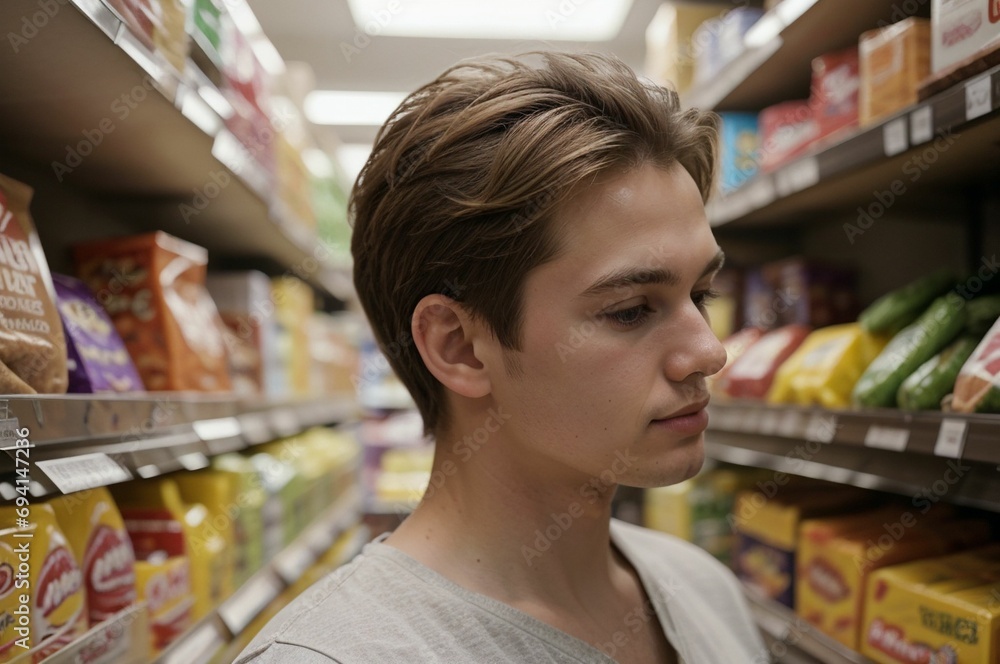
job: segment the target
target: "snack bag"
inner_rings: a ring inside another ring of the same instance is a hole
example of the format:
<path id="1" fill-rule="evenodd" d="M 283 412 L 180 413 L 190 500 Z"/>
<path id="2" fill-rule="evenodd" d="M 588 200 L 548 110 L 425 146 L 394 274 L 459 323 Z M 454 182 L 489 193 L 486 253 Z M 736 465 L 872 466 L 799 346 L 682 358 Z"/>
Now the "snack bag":
<path id="1" fill-rule="evenodd" d="M 54 273 L 53 278 L 57 304 L 63 323 L 67 347 L 67 360 L 69 367 L 69 392 L 80 393 L 143 391 L 142 383 L 130 356 L 107 314 L 84 283 L 74 278 Z"/>
<path id="2" fill-rule="evenodd" d="M 706 382 L 713 395 L 725 395 L 729 372 L 732 366 L 764 333 L 759 327 L 745 327 L 722 341 L 723 346 L 727 353 L 726 365 L 717 374 L 707 377 Z"/>
<path id="3" fill-rule="evenodd" d="M 956 381 L 951 408 L 958 412 L 1000 412 L 1000 319 L 998 319 L 972 353 L 961 369 Z"/>
<path id="4" fill-rule="evenodd" d="M 91 627 L 110 618 L 136 602 L 135 555 L 122 518 L 108 490 L 104 487 L 87 490 L 56 498 L 49 501 L 59 524 L 68 539 L 82 573 L 86 590 L 89 621 Z"/>
<path id="5" fill-rule="evenodd" d="M 229 368 L 234 391 L 239 394 L 265 394 L 268 386 L 279 382 L 276 378 L 266 375 L 274 368 L 276 361 L 276 323 L 271 296 L 271 282 L 265 274 L 254 271 L 228 273 L 208 274 L 206 286 L 217 306 L 221 317 L 229 333 L 226 338 L 229 357 Z"/>
<path id="6" fill-rule="evenodd" d="M 24 184 L 0 175 L 0 394 L 64 393 L 67 387 L 66 344 L 55 301 L 52 279 L 28 209 L 33 191 Z"/>
<path id="7" fill-rule="evenodd" d="M 230 453 L 212 458 L 212 471 L 227 477 L 232 484 L 231 489 L 236 497 L 234 502 L 225 504 L 227 508 L 226 517 L 232 519 L 231 534 L 233 543 L 232 560 L 233 569 L 232 582 L 234 588 L 240 587 L 263 565 L 264 559 L 264 507 L 267 500 L 267 496 L 262 486 L 260 476 L 250 460 L 240 454 Z M 185 486 L 181 483 L 182 496 L 193 501 L 193 496 L 188 495 Z"/>
<path id="8" fill-rule="evenodd" d="M 308 395 L 310 391 L 310 370 L 309 343 L 305 322 L 310 316 L 313 310 L 313 293 L 307 284 L 294 277 L 284 276 L 273 280 L 272 290 L 277 324 L 278 351 L 285 368 L 288 386 L 294 396 Z"/>
<path id="9" fill-rule="evenodd" d="M 86 631 L 87 627 L 85 592 L 81 574 L 67 540 L 59 528 L 52 508 L 44 504 L 32 504 L 27 518 L 35 529 L 29 545 L 27 586 L 31 621 L 27 636 L 33 662 L 37 663 L 69 644 Z M 26 540 L 16 537 L 12 530 L 25 531 L 17 526 L 17 520 L 23 507 L 0 507 L 0 530 L 11 535 L 3 539 L 20 558 L 19 545 Z M 9 658 L 24 651 L 15 645 L 13 652 L 8 651 Z M 15 588 L 17 596 L 25 591 Z"/>
<path id="10" fill-rule="evenodd" d="M 765 334 L 744 353 L 739 359 L 734 362 L 727 375 L 726 393 L 733 397 L 761 399 L 766 395 L 781 364 L 795 351 L 810 332 L 810 328 L 800 325 L 788 325 Z"/>
<path id="11" fill-rule="evenodd" d="M 108 312 L 131 355 L 147 390 L 229 391 L 230 386 L 225 349 L 218 312 L 204 286 L 207 252 L 202 248 L 159 231 L 147 234 L 80 244 L 74 247 L 74 258 L 79 276 L 91 289 Z"/>

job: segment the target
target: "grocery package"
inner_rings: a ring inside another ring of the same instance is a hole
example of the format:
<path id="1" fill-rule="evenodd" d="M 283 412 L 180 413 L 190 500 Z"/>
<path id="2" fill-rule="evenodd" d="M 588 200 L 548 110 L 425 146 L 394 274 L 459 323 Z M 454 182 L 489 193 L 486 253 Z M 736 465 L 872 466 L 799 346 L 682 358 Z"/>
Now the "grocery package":
<path id="1" fill-rule="evenodd" d="M 855 45 L 846 49 L 817 57 L 812 60 L 812 76 L 810 100 L 813 108 L 818 126 L 817 141 L 832 136 L 845 129 L 858 126 L 858 94 L 860 82 L 858 49 Z"/>
<path id="2" fill-rule="evenodd" d="M 110 315 L 130 354 L 147 390 L 229 391 L 230 387 L 225 349 L 221 331 L 222 324 L 215 306 L 204 287 L 207 252 L 202 248 L 159 231 L 152 233 L 79 244 L 74 247 L 74 257 L 78 273 Z"/>
<path id="3" fill-rule="evenodd" d="M 186 0 L 156 0 L 160 13 L 160 23 L 153 35 L 153 40 L 157 51 L 180 73 L 184 73 L 189 50 L 189 37 L 186 29 L 187 15 Z"/>
<path id="4" fill-rule="evenodd" d="M 193 0 L 190 4 L 189 14 L 190 18 L 187 24 L 192 43 L 191 57 L 194 62 L 209 78 L 216 86 L 221 86 L 221 77 L 219 73 L 223 65 L 223 53 L 226 40 L 226 31 L 233 28 L 224 2 L 220 0 Z"/>
<path id="5" fill-rule="evenodd" d="M 271 375 L 278 365 L 276 342 L 276 324 L 271 296 L 271 283 L 269 278 L 261 272 L 248 271 L 229 273 L 209 273 L 206 280 L 206 286 L 230 334 L 225 337 L 229 361 L 229 371 L 234 392 L 238 394 L 269 394 L 279 397 L 286 392 L 282 388 L 283 377 Z"/>
<path id="6" fill-rule="evenodd" d="M 877 299 L 860 313 L 858 321 L 865 330 L 875 333 L 895 334 L 916 320 L 936 298 L 944 294 L 956 284 L 956 276 L 949 270 L 938 270 L 914 281 Z"/>
<path id="7" fill-rule="evenodd" d="M 704 57 L 704 52 L 710 45 L 706 43 L 710 36 L 700 39 L 695 38 L 695 30 L 704 22 L 731 8 L 730 3 L 662 2 L 645 33 L 646 55 L 645 73 L 659 85 L 670 85 L 682 93 L 691 87 L 693 80 L 693 64 L 695 59 Z"/>
<path id="8" fill-rule="evenodd" d="M 884 347 L 888 339 L 865 332 L 856 322 L 823 328 L 812 332 L 792 355 L 779 368 L 767 397 L 771 403 L 789 403 L 801 405 L 818 405 L 828 408 L 845 408 L 850 405 L 852 389 L 863 372 Z"/>
<path id="9" fill-rule="evenodd" d="M 994 49 L 1000 42 L 1000 11 L 995 2 L 988 0 L 933 0 L 931 8 L 931 73 L 938 74 L 980 53 Z"/>
<path id="10" fill-rule="evenodd" d="M 965 664 L 995 664 L 1000 658 L 1000 578 L 996 565 L 1000 551 L 993 545 L 988 548 L 887 567 L 873 572 L 867 588 L 860 648 L 865 656 L 881 664 L 896 664 L 900 662 L 951 662 Z M 992 560 L 993 568 L 986 562 Z"/>
<path id="11" fill-rule="evenodd" d="M 286 133 L 278 132 L 275 141 L 275 152 L 278 183 L 278 196 L 290 213 L 288 219 L 313 234 L 316 232 L 317 221 L 312 199 L 312 189 L 311 176 L 303 157 L 303 149 L 309 146 L 296 146 L 291 143 Z"/>
<path id="12" fill-rule="evenodd" d="M 995 413 L 1000 412 L 1000 317 L 985 335 L 961 369 L 956 380 L 951 407 L 954 411 L 967 413 L 976 412 Z"/>
<path id="13" fill-rule="evenodd" d="M 143 391 L 143 385 L 125 346 L 111 320 L 85 284 L 75 278 L 53 273 L 57 307 L 62 318 L 67 348 L 67 361 L 69 373 L 68 391 L 74 393 L 122 392 Z"/>
<path id="14" fill-rule="evenodd" d="M 309 355 L 312 360 L 310 367 L 310 392 L 317 394 L 343 394 L 353 392 L 356 378 L 359 368 L 359 360 L 357 348 L 345 334 L 339 321 L 332 315 L 314 312 L 306 322 L 306 326 L 309 342 Z"/>
<path id="15" fill-rule="evenodd" d="M 269 118 L 270 103 L 267 74 L 257 57 L 247 36 L 235 29 L 226 31 L 227 43 L 222 64 L 222 93 L 235 111 L 225 120 L 227 129 L 246 147 L 249 158 L 261 167 L 268 191 L 275 190 L 275 130 Z"/>
<path id="16" fill-rule="evenodd" d="M 858 405 L 870 407 L 895 407 L 897 393 L 904 380 L 928 360 L 948 345 L 961 331 L 965 323 L 965 301 L 954 292 L 936 299 L 918 319 L 895 335 L 888 344 L 869 366 L 856 384 L 852 394 L 852 401 Z"/>
<path id="17" fill-rule="evenodd" d="M 720 147 L 719 160 L 720 184 L 723 193 L 728 194 L 740 188 L 746 182 L 755 176 L 758 170 L 759 148 L 759 140 L 757 114 L 753 113 L 721 112 L 720 117 L 721 121 L 719 143 Z"/>
<path id="18" fill-rule="evenodd" d="M 265 562 L 274 558 L 298 533 L 299 522 L 294 510 L 300 493 L 301 482 L 292 463 L 264 452 L 251 454 L 249 460 L 258 474 L 260 485 L 266 498 L 261 510 L 262 536 L 262 557 Z"/>
<path id="19" fill-rule="evenodd" d="M 707 386 L 714 395 L 725 395 L 729 372 L 735 361 L 744 354 L 747 349 L 760 339 L 764 332 L 760 328 L 752 327 L 745 327 L 722 341 L 723 346 L 727 354 L 727 360 L 722 370 L 712 376 L 707 377 Z"/>
<path id="20" fill-rule="evenodd" d="M 810 328 L 802 325 L 789 325 L 771 331 L 764 335 L 738 358 L 727 371 L 724 389 L 729 396 L 739 398 L 761 399 L 768 393 L 778 368 L 791 356 L 810 332 Z"/>
<path id="21" fill-rule="evenodd" d="M 858 650 L 864 594 L 869 575 L 873 570 L 903 562 L 944 554 L 955 549 L 983 544 L 989 536 L 988 524 L 982 521 L 966 520 L 950 522 L 932 520 L 930 515 L 918 517 L 905 509 L 896 509 L 872 519 L 866 524 L 860 519 L 846 525 L 843 520 L 832 528 L 828 524 L 806 521 L 801 525 L 797 555 L 796 612 L 823 632 L 850 648 Z"/>
<path id="22" fill-rule="evenodd" d="M 968 335 L 962 335 L 943 350 L 928 360 L 903 381 L 897 393 L 897 403 L 900 408 L 908 410 L 941 410 L 942 401 L 954 388 L 960 370 L 977 346 L 979 338 Z"/>
<path id="23" fill-rule="evenodd" d="M 226 477 L 231 484 L 229 489 L 233 502 L 225 504 L 225 517 L 231 520 L 230 531 L 233 543 L 232 560 L 232 584 L 235 589 L 240 587 L 264 564 L 264 538 L 263 511 L 267 497 L 261 485 L 261 478 L 253 464 L 243 455 L 231 453 L 212 457 L 212 472 Z M 189 480 L 183 480 L 179 483 L 184 499 L 194 503 L 192 491 L 186 484 Z M 206 504 L 217 505 L 211 500 L 206 500 Z"/>
<path id="24" fill-rule="evenodd" d="M 773 479 L 758 483 L 758 491 L 744 491 L 737 495 L 731 520 L 736 534 L 733 567 L 737 575 L 746 585 L 762 595 L 794 608 L 796 557 L 800 521 L 804 519 L 838 513 L 863 507 L 872 508 L 872 497 L 849 487 L 812 485 L 798 481 L 783 473 L 773 473 Z"/>
<path id="25" fill-rule="evenodd" d="M 720 339 L 725 339 L 729 337 L 742 327 L 742 311 L 741 306 L 743 294 L 743 270 L 732 267 L 725 267 L 714 278 L 713 288 L 717 294 L 707 305 L 709 323 L 713 332 Z"/>
<path id="26" fill-rule="evenodd" d="M 718 56 L 719 66 L 723 67 L 743 55 L 746 49 L 744 41 L 745 35 L 765 12 L 760 8 L 745 5 L 730 8 L 719 17 L 718 47 Z"/>
<path id="27" fill-rule="evenodd" d="M 112 486 L 112 494 L 121 511 L 136 557 L 136 582 L 139 600 L 147 602 L 150 624 L 150 642 L 153 652 L 159 652 L 182 634 L 192 624 L 196 592 L 207 592 L 206 588 L 199 589 L 192 581 L 191 569 L 194 564 L 194 554 L 185 538 L 189 530 L 185 522 L 185 510 L 175 483 L 167 479 L 138 481 Z"/>
<path id="28" fill-rule="evenodd" d="M 313 309 L 313 292 L 303 281 L 291 276 L 283 276 L 273 280 L 272 295 L 278 327 L 277 339 L 278 353 L 284 366 L 289 389 L 293 395 L 307 395 L 310 390 L 310 360 L 308 352 L 308 335 L 304 322 L 311 316 Z"/>
<path id="29" fill-rule="evenodd" d="M 135 555 L 121 515 L 109 491 L 102 487 L 58 497 L 49 501 L 57 520 L 69 543 L 82 574 L 86 593 L 89 623 L 92 627 L 134 604 L 137 598 L 135 570 Z"/>
<path id="30" fill-rule="evenodd" d="M 28 606 L 29 622 L 26 629 L 19 618 L 0 631 L 0 661 L 6 661 L 25 652 L 16 642 L 26 638 L 31 661 L 38 663 L 75 640 L 87 630 L 86 597 L 81 573 L 67 539 L 59 528 L 52 507 L 37 502 L 29 506 L 0 506 L 0 579 L 8 593 L 0 601 L 0 613 L 15 617 L 23 606 Z M 14 569 L 21 575 L 26 552 L 28 575 L 15 577 Z M 25 518 L 32 524 L 26 528 L 18 524 Z M 26 594 L 28 603 L 21 601 Z M 9 573 L 9 579 L 2 578 Z"/>
<path id="31" fill-rule="evenodd" d="M 63 393 L 67 388 L 66 346 L 62 326 L 56 306 L 51 276 L 29 210 L 32 190 L 24 184 L 0 175 L 0 324 L 0 394 Z"/>
<path id="32" fill-rule="evenodd" d="M 761 152 L 760 167 L 763 172 L 771 172 L 803 153 L 819 138 L 819 126 L 812 106 L 808 100 L 794 100 L 779 103 L 762 109 L 758 115 L 759 123 Z"/>
<path id="33" fill-rule="evenodd" d="M 106 4 L 110 6 L 130 30 L 134 34 L 150 49 L 154 48 L 154 35 L 160 23 L 160 0 L 105 0 Z"/>
<path id="34" fill-rule="evenodd" d="M 860 75 L 859 104 L 859 120 L 862 128 L 917 102 L 919 86 L 930 71 L 930 25 L 927 19 L 910 17 L 889 26 L 863 33 L 859 40 L 859 69 Z"/>
<path id="35" fill-rule="evenodd" d="M 745 281 L 745 319 L 748 324 L 768 329 L 792 323 L 819 327 L 854 321 L 858 313 L 856 293 L 856 273 L 851 269 L 799 257 L 791 257 L 762 265 L 757 270 L 748 270 Z"/>

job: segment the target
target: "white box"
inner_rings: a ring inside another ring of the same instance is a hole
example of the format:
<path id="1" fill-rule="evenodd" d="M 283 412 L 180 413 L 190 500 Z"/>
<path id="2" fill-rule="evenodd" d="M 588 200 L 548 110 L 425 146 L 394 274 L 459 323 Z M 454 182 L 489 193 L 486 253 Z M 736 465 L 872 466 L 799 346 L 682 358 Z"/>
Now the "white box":
<path id="1" fill-rule="evenodd" d="M 933 0 L 931 15 L 932 50 L 931 74 L 937 74 L 959 62 L 992 45 L 1000 44 L 1000 4 L 994 0 Z"/>

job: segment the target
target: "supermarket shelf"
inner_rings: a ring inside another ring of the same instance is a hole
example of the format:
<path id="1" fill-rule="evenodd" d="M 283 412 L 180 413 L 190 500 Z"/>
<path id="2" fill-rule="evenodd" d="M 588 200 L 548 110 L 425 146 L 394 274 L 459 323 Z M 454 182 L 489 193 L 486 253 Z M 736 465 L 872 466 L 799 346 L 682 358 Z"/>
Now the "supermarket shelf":
<path id="1" fill-rule="evenodd" d="M 155 393 L 132 395 L 43 395 L 0 397 L 0 446 L 10 457 L 0 469 L 0 476 L 9 479 L 17 468 L 17 439 L 27 439 L 31 446 L 29 451 L 31 491 L 36 497 L 59 491 L 64 493 L 107 485 L 135 478 L 146 478 L 181 469 L 194 470 L 209 465 L 209 457 L 295 434 L 312 426 L 341 423 L 354 418 L 357 406 L 352 396 L 346 395 L 294 401 L 272 401 L 190 393 Z M 10 498 L 15 490 L 10 482 L 0 482 L 0 496 Z"/>
<path id="2" fill-rule="evenodd" d="M 300 578 L 334 543 L 339 535 L 358 523 L 360 518 L 360 494 L 357 487 L 353 488 L 305 531 L 287 548 L 212 612 L 179 638 L 155 660 L 156 664 L 195 664 L 211 662 L 218 651 L 246 629 L 255 618 L 277 599 L 282 592 Z M 356 531 L 339 564 L 347 563 L 368 540 L 367 531 L 361 528 Z"/>
<path id="3" fill-rule="evenodd" d="M 747 589 L 745 593 L 750 606 L 751 613 L 761 630 L 771 653 L 779 662 L 786 663 L 794 662 L 832 664 L 872 664 L 871 660 L 852 650 L 814 629 L 811 625 L 785 606 Z"/>
<path id="4" fill-rule="evenodd" d="M 937 456 L 1000 465 L 1000 449 L 996 444 L 1000 437 L 1000 416 L 995 415 L 930 412 L 910 412 L 891 409 L 847 410 L 829 410 L 791 406 L 776 406 L 753 402 L 714 403 L 709 407 L 710 419 L 709 430 L 716 431 L 769 436 L 800 441 L 811 441 L 849 446 Z"/>
<path id="5" fill-rule="evenodd" d="M 52 4 L 57 8 L 36 30 L 21 30 L 31 37 L 0 55 L 4 76 L 0 84 L 0 138 L 8 152 L 45 169 L 50 186 L 70 186 L 115 199 L 137 231 L 161 229 L 208 248 L 214 257 L 257 257 L 274 273 L 295 273 L 323 292 L 343 300 L 353 297 L 349 267 L 332 265 L 319 250 L 319 239 L 309 230 L 304 233 L 272 199 L 267 175 L 251 154 L 224 127 L 224 117 L 232 111 L 218 89 L 190 63 L 182 74 L 140 43 L 105 4 L 97 0 L 74 0 Z M 0 22 L 9 26 L 31 25 L 32 16 L 43 14 L 37 0 L 9 0 L 0 4 Z M 70 167 L 56 173 L 55 163 Z"/>
<path id="6" fill-rule="evenodd" d="M 808 97 L 811 73 L 809 63 L 813 57 L 855 44 L 860 33 L 894 21 L 893 12 L 899 11 L 891 0 L 856 0 L 850 3 L 839 0 L 785 0 L 766 14 L 749 30 L 744 39 L 744 51 L 706 84 L 694 88 L 681 98 L 685 106 L 721 110 L 755 110 L 781 101 Z"/>
<path id="7" fill-rule="evenodd" d="M 54 654 L 42 660 L 43 664 L 77 664 L 81 662 L 113 662 L 117 664 L 144 664 L 148 662 L 149 616 L 144 603 L 138 603 L 118 613 L 107 620 L 93 627 L 73 642 Z M 29 664 L 32 660 L 30 651 L 12 660 L 12 664 Z"/>
<path id="8" fill-rule="evenodd" d="M 812 213 L 846 212 L 861 219 L 861 224 L 872 224 L 890 207 L 920 209 L 936 203 L 941 208 L 941 196 L 927 189 L 948 186 L 957 193 L 993 182 L 1000 171 L 1000 162 L 996 158 L 996 145 L 1000 138 L 1000 67 L 994 67 L 984 73 L 964 81 L 877 124 L 857 132 L 835 144 L 818 148 L 771 173 L 760 173 L 737 192 L 711 201 L 706 209 L 713 227 L 730 224 L 742 227 L 809 220 Z M 859 207 L 869 215 L 863 218 Z"/>

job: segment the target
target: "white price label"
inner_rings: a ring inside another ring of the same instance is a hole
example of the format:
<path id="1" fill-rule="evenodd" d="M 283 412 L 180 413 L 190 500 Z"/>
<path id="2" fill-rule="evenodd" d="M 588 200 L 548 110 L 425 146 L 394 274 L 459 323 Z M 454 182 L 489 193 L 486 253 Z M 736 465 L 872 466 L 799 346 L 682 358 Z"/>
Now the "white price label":
<path id="1" fill-rule="evenodd" d="M 930 141 L 933 137 L 933 111 L 932 106 L 928 105 L 917 109 L 910 114 L 910 138 L 911 144 L 916 145 Z"/>
<path id="2" fill-rule="evenodd" d="M 992 93 L 990 76 L 986 75 L 970 81 L 966 83 L 965 89 L 966 113 L 966 119 L 971 120 L 989 113 L 992 109 Z"/>
<path id="3" fill-rule="evenodd" d="M 899 154 L 907 150 L 909 146 L 908 141 L 908 129 L 906 117 L 901 117 L 886 123 L 883 127 L 883 142 L 885 155 L 889 157 Z"/>
<path id="4" fill-rule="evenodd" d="M 240 436 L 241 434 L 241 426 L 238 420 L 234 417 L 227 417 L 215 419 L 194 421 L 192 425 L 195 432 L 202 441 L 207 441 Z"/>
<path id="5" fill-rule="evenodd" d="M 805 435 L 806 441 L 813 442 L 829 443 L 833 441 L 837 428 L 836 416 L 831 414 L 819 413 L 814 413 L 807 424 Z"/>
<path id="6" fill-rule="evenodd" d="M 900 428 L 871 425 L 867 432 L 864 441 L 865 446 L 875 448 L 901 452 L 905 450 L 908 443 L 909 434 L 909 430 Z"/>
<path id="7" fill-rule="evenodd" d="M 36 465 L 41 468 L 63 494 L 114 484 L 132 479 L 131 473 L 104 453 L 90 453 L 64 458 L 38 461 Z"/>
<path id="8" fill-rule="evenodd" d="M 775 190 L 779 196 L 787 196 L 811 187 L 819 182 L 819 171 L 818 160 L 814 157 L 806 157 L 775 173 Z"/>
<path id="9" fill-rule="evenodd" d="M 967 428 L 967 421 L 959 419 L 949 418 L 944 418 L 941 423 L 938 436 L 934 448 L 934 455 L 955 458 L 960 458 L 963 451 L 966 438 Z"/>
<path id="10" fill-rule="evenodd" d="M 191 471 L 202 469 L 208 467 L 210 463 L 207 457 L 203 454 L 199 452 L 194 452 L 192 453 L 184 454 L 178 457 L 177 460 L 184 469 Z"/>

